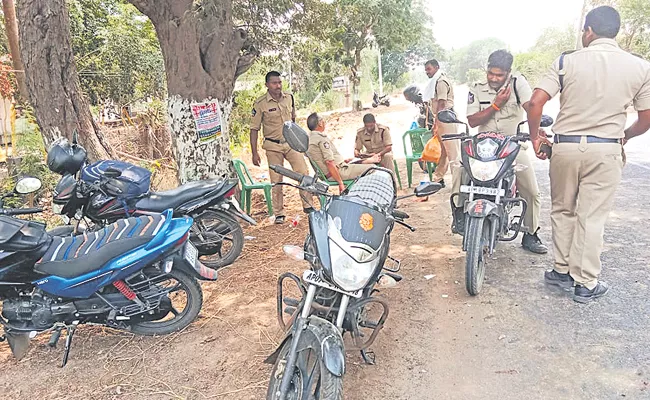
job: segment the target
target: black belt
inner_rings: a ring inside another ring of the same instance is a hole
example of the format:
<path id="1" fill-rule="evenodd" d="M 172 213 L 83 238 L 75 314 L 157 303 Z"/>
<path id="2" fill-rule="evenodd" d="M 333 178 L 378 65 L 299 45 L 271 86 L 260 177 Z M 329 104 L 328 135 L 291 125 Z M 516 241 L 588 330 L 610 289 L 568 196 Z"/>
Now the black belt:
<path id="1" fill-rule="evenodd" d="M 266 138 L 263 140 L 269 141 L 273 143 L 280 144 L 281 144 L 284 143 L 279 140 L 267 138 Z"/>
<path id="2" fill-rule="evenodd" d="M 580 143 L 583 136 L 563 135 L 554 135 L 554 143 Z M 603 138 L 589 135 L 585 135 L 587 143 L 621 143 L 621 139 Z"/>

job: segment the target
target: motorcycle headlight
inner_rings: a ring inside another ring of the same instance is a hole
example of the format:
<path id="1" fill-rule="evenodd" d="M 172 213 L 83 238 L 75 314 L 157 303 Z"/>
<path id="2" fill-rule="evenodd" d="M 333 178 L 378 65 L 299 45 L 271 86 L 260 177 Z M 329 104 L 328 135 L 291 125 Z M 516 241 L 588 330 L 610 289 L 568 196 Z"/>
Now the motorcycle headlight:
<path id="1" fill-rule="evenodd" d="M 377 253 L 363 247 L 354 243 L 347 242 L 342 236 L 340 232 L 340 220 L 336 221 L 330 218 L 328 234 L 330 241 L 329 249 L 332 268 L 332 278 L 336 284 L 344 290 L 352 292 L 364 288 L 372 276 L 380 261 Z"/>
<path id="2" fill-rule="evenodd" d="M 364 249 L 358 248 L 347 249 L 347 253 L 336 242 L 331 242 L 330 249 L 330 254 L 332 262 L 332 277 L 335 283 L 343 289 L 352 292 L 364 288 L 372 276 L 379 262 L 379 257 L 373 258 L 374 254 Z"/>
<path id="3" fill-rule="evenodd" d="M 475 159 L 469 158 L 470 169 L 473 177 L 478 180 L 483 182 L 490 181 L 495 179 L 505 161 L 504 159 L 485 162 Z"/>

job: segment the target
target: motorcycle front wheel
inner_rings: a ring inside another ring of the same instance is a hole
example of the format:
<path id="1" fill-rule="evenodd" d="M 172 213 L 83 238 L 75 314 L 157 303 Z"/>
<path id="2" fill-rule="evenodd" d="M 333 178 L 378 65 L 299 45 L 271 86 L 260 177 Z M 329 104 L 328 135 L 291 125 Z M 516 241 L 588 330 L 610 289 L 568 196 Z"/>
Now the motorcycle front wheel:
<path id="1" fill-rule="evenodd" d="M 485 224 L 485 218 L 471 217 L 466 216 L 468 227 L 468 234 L 466 240 L 467 247 L 466 258 L 466 271 L 465 275 L 466 287 L 468 293 L 473 296 L 478 295 L 482 288 L 485 274 L 485 261 L 487 252 L 487 248 L 489 244 L 489 224 Z"/>
<path id="2" fill-rule="evenodd" d="M 244 238 L 242 229 L 237 220 L 227 213 L 220 211 L 207 210 L 198 216 L 194 218 L 194 224 L 191 231 L 190 240 L 198 248 L 200 261 L 206 266 L 214 269 L 218 269 L 232 264 L 238 258 L 241 253 L 243 248 Z"/>
<path id="3" fill-rule="evenodd" d="M 310 342 L 305 349 L 299 352 L 286 400 L 343 400 L 343 387 L 342 378 L 334 375 L 328 371 L 322 360 L 322 347 L 314 335 L 308 335 Z M 267 400 L 280 400 L 280 387 L 291 347 L 292 341 L 288 339 L 283 346 L 273 367 L 267 393 Z M 306 339 L 304 334 L 301 340 Z"/>

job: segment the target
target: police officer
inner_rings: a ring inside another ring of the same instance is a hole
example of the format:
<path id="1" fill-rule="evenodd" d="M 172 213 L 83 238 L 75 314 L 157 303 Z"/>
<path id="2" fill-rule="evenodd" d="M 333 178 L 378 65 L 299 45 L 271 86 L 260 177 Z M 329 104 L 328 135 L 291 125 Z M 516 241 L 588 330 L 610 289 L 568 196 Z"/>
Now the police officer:
<path id="1" fill-rule="evenodd" d="M 513 56 L 507 50 L 499 50 L 492 53 L 488 59 L 487 80 L 481 83 L 477 83 L 471 87 L 468 94 L 467 119 L 471 127 L 478 127 L 479 132 L 497 132 L 510 136 L 517 134 L 517 126 L 520 122 L 525 120 L 524 111 L 528 109 L 532 90 L 526 79 L 520 73 L 512 72 Z M 527 143 L 522 143 L 521 148 L 516 160 L 517 164 L 527 167 L 523 170 L 516 172 L 517 186 L 520 196 L 527 202 L 527 210 L 523 220 L 524 234 L 522 240 L 522 247 L 531 252 L 544 255 L 548 250 L 538 237 L 540 208 L 541 203 L 539 190 L 532 162 L 527 152 L 528 147 Z M 464 216 L 464 210 L 459 207 L 454 210 L 454 218 L 461 220 Z M 458 186 L 454 188 L 455 194 L 460 190 L 460 179 L 456 179 Z M 454 225 L 462 227 L 462 222 Z M 462 174 L 459 168 L 455 173 Z"/>
<path id="2" fill-rule="evenodd" d="M 596 8 L 587 14 L 583 30 L 583 49 L 560 56 L 537 85 L 530 102 L 528 117 L 531 139 L 539 159 L 546 159 L 548 151 L 543 151 L 541 144 L 549 144 L 548 139 L 538 134 L 543 105 L 560 92 L 561 110 L 553 129 L 554 134 L 550 167 L 552 209 L 551 215 L 555 261 L 554 268 L 545 273 L 545 283 L 571 289 L 575 285 L 573 299 L 583 304 L 608 293 L 608 285 L 599 279 L 601 268 L 600 256 L 603 246 L 604 225 L 613 203 L 615 191 L 621 180 L 624 157 L 622 146 L 625 140 L 644 133 L 650 128 L 650 63 L 621 50 L 615 40 L 620 28 L 620 16 L 613 7 L 604 6 Z M 632 102 L 638 112 L 638 120 L 626 130 L 626 106 Z"/>
<path id="3" fill-rule="evenodd" d="M 389 127 L 383 125 L 377 124 L 374 114 L 365 114 L 363 118 L 364 127 L 357 130 L 354 155 L 359 158 L 367 158 L 378 154 L 381 161 L 379 163 L 381 167 L 391 170 L 395 173 L 393 160 L 392 147 L 392 140 Z M 361 152 L 365 149 L 366 154 Z"/>
<path id="4" fill-rule="evenodd" d="M 380 162 L 380 155 L 376 154 L 365 159 L 360 164 L 349 164 L 349 160 L 345 160 L 340 154 L 325 132 L 325 121 L 314 112 L 307 118 L 307 125 L 311 132 L 309 140 L 309 145 L 308 154 L 312 161 L 317 164 L 321 171 L 327 173 L 327 177 L 338 182 L 340 193 L 346 189 L 343 180 L 355 179 L 376 164 Z"/>
<path id="5" fill-rule="evenodd" d="M 310 175 L 303 155 L 291 149 L 284 139 L 282 132 L 284 121 L 295 121 L 295 109 L 293 95 L 282 92 L 282 81 L 279 72 L 271 71 L 265 76 L 267 93 L 256 100 L 252 112 L 252 119 L 250 137 L 253 165 L 260 166 L 261 160 L 257 147 L 259 129 L 263 128 L 264 141 L 262 147 L 265 151 L 269 165 L 283 165 L 285 159 L 289 162 L 293 170 L 304 175 Z M 272 203 L 276 224 L 282 224 L 285 220 L 283 204 L 283 192 L 281 184 L 272 188 Z M 306 214 L 314 210 L 309 201 L 312 197 L 301 191 L 303 209 Z M 283 176 L 271 170 L 269 170 L 272 184 L 282 182 Z"/>
<path id="6" fill-rule="evenodd" d="M 429 84 L 423 94 L 423 101 L 430 101 L 429 106 L 435 117 L 439 111 L 447 109 L 453 109 L 454 103 L 454 93 L 453 86 L 446 75 L 441 70 L 437 60 L 432 59 L 425 63 L 425 71 L 430 80 Z M 445 187 L 444 177 L 449 168 L 450 162 L 459 160 L 460 144 L 456 139 L 449 141 L 443 141 L 442 153 L 434 174 L 433 180 L 440 183 Z M 457 132 L 457 128 L 456 124 L 448 124 L 440 122 L 436 119 L 434 129 L 439 136 L 447 134 L 453 134 Z M 454 181 L 451 186 L 455 186 Z"/>

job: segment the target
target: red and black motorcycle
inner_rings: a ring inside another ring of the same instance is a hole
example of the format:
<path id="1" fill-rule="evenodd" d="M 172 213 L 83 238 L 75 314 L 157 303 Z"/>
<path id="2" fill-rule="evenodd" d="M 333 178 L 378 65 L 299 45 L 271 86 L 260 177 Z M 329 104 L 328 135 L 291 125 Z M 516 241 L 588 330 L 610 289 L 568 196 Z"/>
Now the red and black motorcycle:
<path id="1" fill-rule="evenodd" d="M 252 225 L 257 223 L 242 210 L 233 195 L 238 185 L 237 179 L 221 180 L 216 179 L 190 182 L 172 190 L 161 192 L 149 192 L 151 174 L 148 170 L 129 163 L 113 160 L 100 161 L 87 165 L 86 151 L 74 139 L 71 145 L 67 139 L 59 139 L 53 143 L 48 152 L 47 162 L 50 170 L 62 176 L 55 189 L 53 196 L 53 212 L 62 215 L 69 225 L 61 228 L 55 233 L 62 235 L 81 232 L 84 228 L 79 223 L 84 220 L 88 228 L 94 230 L 128 217 L 150 214 L 159 214 L 169 208 L 174 209 L 174 217 L 189 216 L 195 220 L 190 232 L 190 239 L 197 249 L 202 263 L 211 268 L 217 269 L 232 264 L 241 253 L 244 240 L 243 231 L 237 219 L 241 219 Z M 70 225 L 74 219 L 76 224 Z"/>
<path id="2" fill-rule="evenodd" d="M 442 136 L 443 140 L 461 140 L 461 156 L 463 171 L 462 184 L 459 193 L 452 194 L 450 201 L 454 219 L 453 232 L 463 235 L 463 249 L 466 253 L 466 289 L 470 295 L 477 295 L 482 288 L 485 272 L 486 259 L 492 255 L 497 241 L 514 241 L 521 230 L 521 224 L 527 209 L 527 202 L 518 196 L 515 171 L 526 166 L 517 165 L 515 161 L 521 149 L 519 143 L 529 140 L 528 134 L 520 134 L 520 128 L 527 120 L 518 124 L 516 136 L 509 136 L 496 132 L 480 132 L 474 136 L 469 136 L 469 126 L 458 119 L 455 113 L 449 109 L 437 113 L 440 122 L 463 124 L 466 128 L 465 133 Z M 547 127 L 553 124 L 553 118 L 544 115 L 540 126 Z M 461 199 L 459 208 L 455 205 L 457 196 Z"/>

